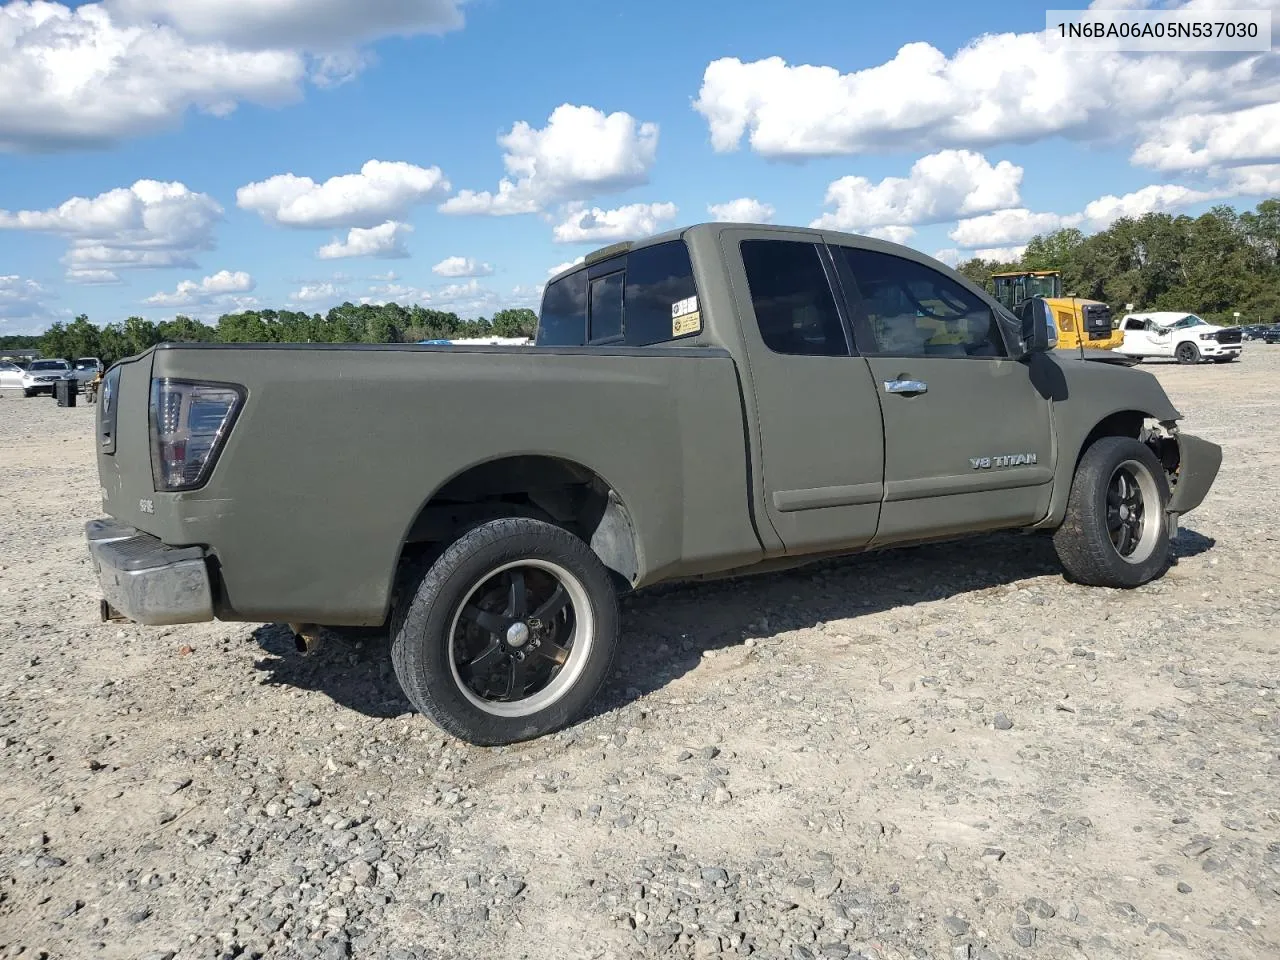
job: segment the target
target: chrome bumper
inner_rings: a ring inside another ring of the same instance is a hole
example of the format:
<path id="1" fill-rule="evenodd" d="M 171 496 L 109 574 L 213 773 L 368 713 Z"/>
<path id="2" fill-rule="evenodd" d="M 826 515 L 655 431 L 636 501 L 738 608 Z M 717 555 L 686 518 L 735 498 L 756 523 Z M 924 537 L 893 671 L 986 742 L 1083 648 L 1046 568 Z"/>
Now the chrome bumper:
<path id="1" fill-rule="evenodd" d="M 86 537 L 106 604 L 128 620 L 147 625 L 165 625 L 201 622 L 214 619 L 212 588 L 203 547 L 170 547 L 150 535 L 112 520 L 93 520 L 86 524 Z"/>

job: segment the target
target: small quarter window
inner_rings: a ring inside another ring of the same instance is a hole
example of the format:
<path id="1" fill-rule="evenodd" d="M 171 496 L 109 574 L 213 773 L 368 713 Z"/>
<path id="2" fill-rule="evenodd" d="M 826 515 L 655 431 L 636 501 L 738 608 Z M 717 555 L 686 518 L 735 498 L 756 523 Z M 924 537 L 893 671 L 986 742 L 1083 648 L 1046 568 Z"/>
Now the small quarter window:
<path id="1" fill-rule="evenodd" d="M 626 269 L 625 308 L 625 333 L 627 345 L 640 346 L 696 335 L 704 325 L 697 297 L 697 290 L 687 246 L 682 240 L 674 240 L 639 249 L 628 254 Z M 693 308 L 682 317 L 681 333 L 676 337 L 673 311 L 679 304 Z"/>
<path id="2" fill-rule="evenodd" d="M 544 294 L 541 313 L 535 341 L 538 346 L 581 346 L 586 343 L 587 321 L 587 271 L 582 269 L 548 285 Z"/>

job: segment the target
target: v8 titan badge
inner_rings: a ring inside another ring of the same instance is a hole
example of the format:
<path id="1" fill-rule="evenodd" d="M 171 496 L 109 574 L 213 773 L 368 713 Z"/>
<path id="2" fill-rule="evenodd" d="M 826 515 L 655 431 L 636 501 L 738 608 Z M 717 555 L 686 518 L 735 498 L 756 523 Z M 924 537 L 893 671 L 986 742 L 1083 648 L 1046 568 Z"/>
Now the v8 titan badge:
<path id="1" fill-rule="evenodd" d="M 699 332 L 702 326 L 698 300 L 696 295 L 672 304 L 672 337 L 678 337 Z"/>

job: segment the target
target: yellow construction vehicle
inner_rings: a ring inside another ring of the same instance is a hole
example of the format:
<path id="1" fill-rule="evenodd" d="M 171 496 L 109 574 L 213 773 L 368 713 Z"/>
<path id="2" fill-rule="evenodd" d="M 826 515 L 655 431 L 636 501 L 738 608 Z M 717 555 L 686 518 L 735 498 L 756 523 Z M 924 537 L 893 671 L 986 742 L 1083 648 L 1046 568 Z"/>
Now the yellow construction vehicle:
<path id="1" fill-rule="evenodd" d="M 1123 333 L 1114 327 L 1109 305 L 1095 300 L 1063 296 L 1061 274 L 1055 270 L 1037 271 L 1005 272 L 992 275 L 993 292 L 997 299 L 1012 312 L 1025 300 L 1034 297 L 1043 297 L 1051 309 L 1058 331 L 1057 349 L 1077 349 L 1084 347 L 1110 351 L 1123 343 Z"/>

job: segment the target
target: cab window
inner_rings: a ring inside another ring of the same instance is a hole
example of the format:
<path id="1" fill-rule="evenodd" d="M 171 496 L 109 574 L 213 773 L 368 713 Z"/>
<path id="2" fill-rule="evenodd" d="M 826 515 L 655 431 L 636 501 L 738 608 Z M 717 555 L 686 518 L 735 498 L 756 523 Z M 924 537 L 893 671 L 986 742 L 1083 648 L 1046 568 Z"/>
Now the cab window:
<path id="1" fill-rule="evenodd" d="M 836 356 L 849 354 L 849 346 L 817 245 L 812 243 L 776 240 L 744 240 L 739 246 L 756 320 L 763 341 L 771 351 L 782 354 Z"/>
<path id="2" fill-rule="evenodd" d="M 921 263 L 886 253 L 840 246 L 832 251 L 846 262 L 855 289 L 849 293 L 856 309 L 858 348 L 862 353 L 909 357 L 1003 358 L 1007 353 L 993 310 L 986 302 L 945 275 Z"/>

